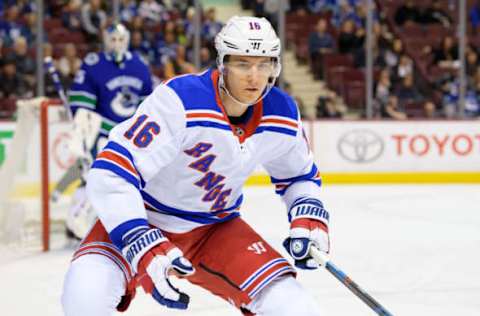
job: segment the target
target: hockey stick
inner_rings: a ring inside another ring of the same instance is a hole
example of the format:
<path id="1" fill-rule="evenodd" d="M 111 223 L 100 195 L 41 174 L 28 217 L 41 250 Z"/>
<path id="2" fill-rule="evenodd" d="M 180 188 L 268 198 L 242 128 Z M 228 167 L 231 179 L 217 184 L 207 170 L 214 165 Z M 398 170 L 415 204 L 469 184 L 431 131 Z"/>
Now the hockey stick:
<path id="1" fill-rule="evenodd" d="M 394 316 L 388 311 L 379 303 L 371 296 L 362 289 L 349 277 L 342 271 L 338 268 L 319 250 L 317 248 L 311 247 L 310 254 L 318 263 L 322 265 L 336 278 L 343 284 L 354 294 L 370 307 L 377 315 L 386 316 Z"/>
<path id="2" fill-rule="evenodd" d="M 46 56 L 44 59 L 44 66 L 47 72 L 49 73 L 52 80 L 54 84 L 56 90 L 66 110 L 69 121 L 72 121 L 72 115 L 69 103 L 64 89 L 61 83 L 59 74 L 55 67 L 51 56 Z"/>
<path id="3" fill-rule="evenodd" d="M 59 195 L 64 192 L 67 187 L 76 180 L 80 178 L 85 170 L 88 170 L 88 162 L 83 159 L 78 159 L 64 174 L 59 181 L 51 195 L 52 200 L 55 201 L 57 200 Z M 58 72 L 53 63 L 53 60 L 51 56 L 46 56 L 44 59 L 44 69 L 48 72 L 57 92 L 60 99 L 66 111 L 67 117 L 69 122 L 73 122 L 73 115 L 64 89 L 60 80 L 60 76 Z M 82 145 L 85 147 L 85 144 Z M 83 149 L 86 151 L 86 148 Z"/>

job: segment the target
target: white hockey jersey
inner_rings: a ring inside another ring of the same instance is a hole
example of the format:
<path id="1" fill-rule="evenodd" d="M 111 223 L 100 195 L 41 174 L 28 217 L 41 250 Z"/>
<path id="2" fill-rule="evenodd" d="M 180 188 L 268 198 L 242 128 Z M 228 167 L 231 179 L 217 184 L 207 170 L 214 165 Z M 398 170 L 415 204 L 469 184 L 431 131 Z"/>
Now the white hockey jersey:
<path id="1" fill-rule="evenodd" d="M 231 125 L 218 95 L 218 70 L 209 70 L 201 74 L 180 76 L 157 87 L 151 95 L 147 97 L 133 117 L 116 126 L 110 133 L 108 144 L 97 157 L 88 176 L 87 189 L 90 199 L 112 240 L 119 248 L 123 248 L 123 240 L 140 227 L 152 225 L 166 231 L 178 233 L 187 232 L 199 226 L 226 221 L 238 216 L 243 197 L 241 188 L 259 163 L 266 169 L 276 187 L 276 192 L 282 196 L 288 208 L 298 197 L 319 197 L 320 178 L 302 128 L 298 109 L 292 98 L 277 88 L 273 88 L 263 100 L 254 105 L 247 123 L 237 126 Z"/>

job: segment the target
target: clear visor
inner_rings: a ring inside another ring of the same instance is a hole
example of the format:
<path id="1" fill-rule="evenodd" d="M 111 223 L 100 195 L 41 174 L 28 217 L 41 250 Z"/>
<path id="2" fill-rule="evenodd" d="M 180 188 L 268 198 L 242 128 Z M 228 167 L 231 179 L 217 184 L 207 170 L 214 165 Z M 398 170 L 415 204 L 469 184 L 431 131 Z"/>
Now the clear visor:
<path id="1" fill-rule="evenodd" d="M 237 74 L 242 75 L 258 75 L 268 77 L 274 76 L 276 71 L 277 63 L 274 59 L 266 61 L 262 61 L 257 63 L 245 61 L 230 61 L 224 62 L 225 67 L 231 71 Z"/>

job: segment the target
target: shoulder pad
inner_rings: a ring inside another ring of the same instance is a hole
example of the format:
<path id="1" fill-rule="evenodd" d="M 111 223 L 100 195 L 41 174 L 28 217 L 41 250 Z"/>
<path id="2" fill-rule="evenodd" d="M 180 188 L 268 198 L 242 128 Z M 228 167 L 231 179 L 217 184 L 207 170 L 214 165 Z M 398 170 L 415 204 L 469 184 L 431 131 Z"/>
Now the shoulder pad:
<path id="1" fill-rule="evenodd" d="M 86 55 L 84 59 L 85 64 L 89 65 L 90 66 L 97 64 L 99 61 L 99 57 L 97 53 L 91 52 Z"/>

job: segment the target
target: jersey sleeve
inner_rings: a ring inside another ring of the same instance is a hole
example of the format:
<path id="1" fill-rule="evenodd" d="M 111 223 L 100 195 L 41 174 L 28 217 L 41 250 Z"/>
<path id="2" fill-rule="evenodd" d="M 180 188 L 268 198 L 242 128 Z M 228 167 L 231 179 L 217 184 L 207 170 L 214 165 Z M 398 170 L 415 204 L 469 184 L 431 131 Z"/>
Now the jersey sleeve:
<path id="1" fill-rule="evenodd" d="M 84 108 L 91 111 L 95 111 L 96 110 L 98 90 L 95 84 L 93 77 L 92 70 L 92 66 L 87 63 L 90 63 L 84 60 L 80 68 L 75 75 L 75 77 L 68 94 L 68 100 L 73 115 L 80 108 Z M 93 58 L 92 52 L 88 58 Z"/>
<path id="2" fill-rule="evenodd" d="M 271 181 L 275 186 L 276 193 L 280 195 L 289 210 L 294 201 L 302 197 L 309 197 L 319 199 L 321 182 L 320 174 L 316 165 L 300 120 L 298 120 L 299 129 L 295 137 L 292 137 L 289 142 L 285 143 L 282 153 L 262 165 L 267 171 L 271 177 Z"/>
<path id="3" fill-rule="evenodd" d="M 185 114 L 181 100 L 172 89 L 164 85 L 160 85 L 141 105 L 134 116 L 118 125 L 111 130 L 108 143 L 97 157 L 88 175 L 87 182 L 87 193 L 103 224 L 109 233 L 111 239 L 120 249 L 124 246 L 123 241 L 134 231 L 142 227 L 148 227 L 145 209 L 140 191 L 142 187 L 176 157 L 180 150 L 185 131 Z"/>

